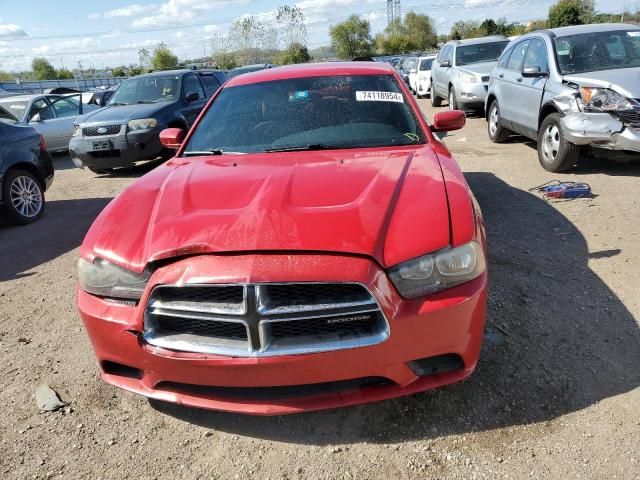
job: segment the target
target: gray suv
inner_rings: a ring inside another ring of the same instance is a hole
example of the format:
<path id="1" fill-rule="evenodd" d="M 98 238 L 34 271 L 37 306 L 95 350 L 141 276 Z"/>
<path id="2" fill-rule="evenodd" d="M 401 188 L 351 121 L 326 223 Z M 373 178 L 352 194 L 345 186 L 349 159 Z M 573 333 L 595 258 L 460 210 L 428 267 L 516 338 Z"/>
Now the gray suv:
<path id="1" fill-rule="evenodd" d="M 559 172 L 573 167 L 587 146 L 603 149 L 640 152 L 640 26 L 620 24 L 596 24 L 537 31 L 518 38 L 505 51 L 491 75 L 486 105 L 489 138 L 495 142 L 504 142 L 512 131 L 536 140 L 540 164 L 548 171 Z"/>
<path id="2" fill-rule="evenodd" d="M 437 107 L 447 98 L 450 110 L 461 109 L 482 109 L 484 105 L 490 73 L 501 54 L 509 42 L 505 37 L 499 36 L 486 37 L 464 40 L 454 40 L 446 43 L 442 48 L 433 63 L 431 75 L 431 104 Z"/>
<path id="3" fill-rule="evenodd" d="M 104 108 L 78 118 L 75 132 L 69 143 L 69 149 L 72 161 L 78 168 L 87 167 L 93 172 L 102 173 L 118 167 L 126 167 L 143 160 L 152 160 L 165 153 L 158 135 L 163 129 L 173 127 L 188 130 L 194 122 L 207 101 L 226 79 L 226 75 L 220 71 L 173 70 L 174 71 L 160 71 L 131 78 L 123 82 L 118 88 Z"/>

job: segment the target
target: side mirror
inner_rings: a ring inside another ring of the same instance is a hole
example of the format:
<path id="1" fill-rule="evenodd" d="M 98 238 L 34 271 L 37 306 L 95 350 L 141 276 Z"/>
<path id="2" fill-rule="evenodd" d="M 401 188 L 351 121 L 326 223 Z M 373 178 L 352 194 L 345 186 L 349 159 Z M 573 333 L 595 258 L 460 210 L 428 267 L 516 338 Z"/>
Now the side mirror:
<path id="1" fill-rule="evenodd" d="M 547 72 L 543 72 L 539 66 L 535 66 L 531 67 L 528 67 L 524 68 L 522 72 L 522 76 L 526 78 L 538 77 L 542 77 L 547 75 Z"/>
<path id="2" fill-rule="evenodd" d="M 186 96 L 186 101 L 189 103 L 199 99 L 199 96 L 197 92 L 188 92 Z"/>
<path id="3" fill-rule="evenodd" d="M 453 110 L 451 111 L 445 111 L 439 112 L 434 115 L 433 123 L 431 127 L 431 132 L 447 132 L 462 129 L 466 123 L 466 116 L 464 112 L 459 110 Z"/>
<path id="4" fill-rule="evenodd" d="M 185 130 L 178 128 L 169 128 L 161 131 L 159 136 L 161 144 L 165 147 L 171 149 L 177 150 L 181 145 L 184 139 L 185 135 Z"/>
<path id="5" fill-rule="evenodd" d="M 451 67 L 451 61 L 449 60 L 445 60 L 440 63 L 440 66 L 444 68 L 448 68 Z"/>
<path id="6" fill-rule="evenodd" d="M 33 123 L 31 122 L 37 123 L 41 121 L 39 112 L 37 113 L 31 117 L 28 122 L 29 123 Z"/>

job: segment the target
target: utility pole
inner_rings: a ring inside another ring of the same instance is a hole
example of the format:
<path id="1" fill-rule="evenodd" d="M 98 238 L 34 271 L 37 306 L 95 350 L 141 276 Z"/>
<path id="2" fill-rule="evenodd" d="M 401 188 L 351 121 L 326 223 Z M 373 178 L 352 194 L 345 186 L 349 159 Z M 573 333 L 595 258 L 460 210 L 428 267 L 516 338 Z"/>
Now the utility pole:
<path id="1" fill-rule="evenodd" d="M 388 26 L 391 26 L 391 28 L 395 28 L 396 21 L 401 21 L 401 4 L 400 0 L 387 0 L 387 8 Z"/>
<path id="2" fill-rule="evenodd" d="M 622 9 L 621 19 L 621 23 L 624 23 L 624 18 L 626 5 L 624 4 L 626 3 L 625 0 L 623 0 Z"/>
<path id="3" fill-rule="evenodd" d="M 61 64 L 63 71 L 65 68 L 62 57 L 60 57 Z"/>

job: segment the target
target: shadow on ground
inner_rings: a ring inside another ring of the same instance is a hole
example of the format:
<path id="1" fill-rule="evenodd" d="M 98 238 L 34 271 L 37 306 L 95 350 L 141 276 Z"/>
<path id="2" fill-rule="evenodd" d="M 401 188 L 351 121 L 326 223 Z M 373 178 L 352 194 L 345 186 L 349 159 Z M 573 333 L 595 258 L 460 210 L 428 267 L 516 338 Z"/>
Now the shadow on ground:
<path id="1" fill-rule="evenodd" d="M 490 244 L 491 286 L 487 338 L 478 370 L 469 380 L 446 388 L 386 402 L 330 411 L 278 417 L 256 417 L 205 411 L 152 401 L 152 406 L 165 414 L 208 428 L 271 440 L 318 445 L 360 442 L 393 443 L 547 421 L 585 408 L 609 397 L 628 392 L 640 385 L 640 331 L 634 318 L 612 291 L 588 267 L 589 252 L 584 238 L 574 225 L 550 205 L 529 193 L 513 188 L 490 173 L 469 173 L 467 178 L 484 212 Z"/>
<path id="2" fill-rule="evenodd" d="M 111 198 L 93 198 L 87 199 L 56 201 L 47 201 L 44 216 L 35 223 L 24 226 L 0 226 L 0 282 L 29 275 L 28 271 L 73 249 L 80 245 L 89 227 L 98 214 L 109 202 Z"/>
<path id="3" fill-rule="evenodd" d="M 167 160 L 159 158 L 160 159 L 143 162 L 126 168 L 121 168 L 113 170 L 107 173 L 93 174 L 98 178 L 137 178 L 147 173 L 165 161 Z M 52 155 L 54 166 L 56 171 L 66 170 L 78 168 L 73 163 L 67 151 L 66 153 L 57 153 Z"/>

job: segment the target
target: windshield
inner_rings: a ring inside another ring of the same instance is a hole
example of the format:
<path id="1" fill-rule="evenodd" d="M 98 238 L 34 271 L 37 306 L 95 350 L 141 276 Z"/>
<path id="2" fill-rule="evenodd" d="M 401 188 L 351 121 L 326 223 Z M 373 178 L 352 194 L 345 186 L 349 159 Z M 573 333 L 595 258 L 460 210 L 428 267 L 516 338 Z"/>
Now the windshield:
<path id="1" fill-rule="evenodd" d="M 128 105 L 140 103 L 145 103 L 168 102 L 177 100 L 180 95 L 180 77 L 177 75 L 156 75 L 152 76 L 140 77 L 130 79 L 123 82 L 115 92 L 107 105 Z"/>
<path id="2" fill-rule="evenodd" d="M 505 48 L 508 45 L 509 41 L 499 41 L 497 42 L 485 43 L 458 47 L 456 51 L 456 65 L 458 66 L 484 62 L 497 61 Z"/>
<path id="3" fill-rule="evenodd" d="M 25 115 L 27 107 L 28 107 L 29 101 L 17 100 L 12 100 L 9 98 L 0 100 L 0 106 L 14 118 L 9 120 L 21 120 Z M 3 119 L 8 117 L 6 114 L 2 115 Z"/>
<path id="4" fill-rule="evenodd" d="M 425 139 L 413 111 L 393 75 L 367 76 L 365 75 L 312 77 L 274 81 L 224 88 L 199 123 L 185 149 L 185 154 L 197 152 L 244 153 L 298 149 L 323 149 L 391 146 L 424 143 Z"/>
<path id="5" fill-rule="evenodd" d="M 640 67 L 640 31 L 622 31 L 614 31 L 589 33 L 557 38 L 554 41 L 560 72 L 564 74 L 571 74 L 605 70 Z"/>
<path id="6" fill-rule="evenodd" d="M 431 70 L 432 67 L 433 59 L 422 59 L 420 63 L 420 70 L 423 71 L 427 70 Z"/>

